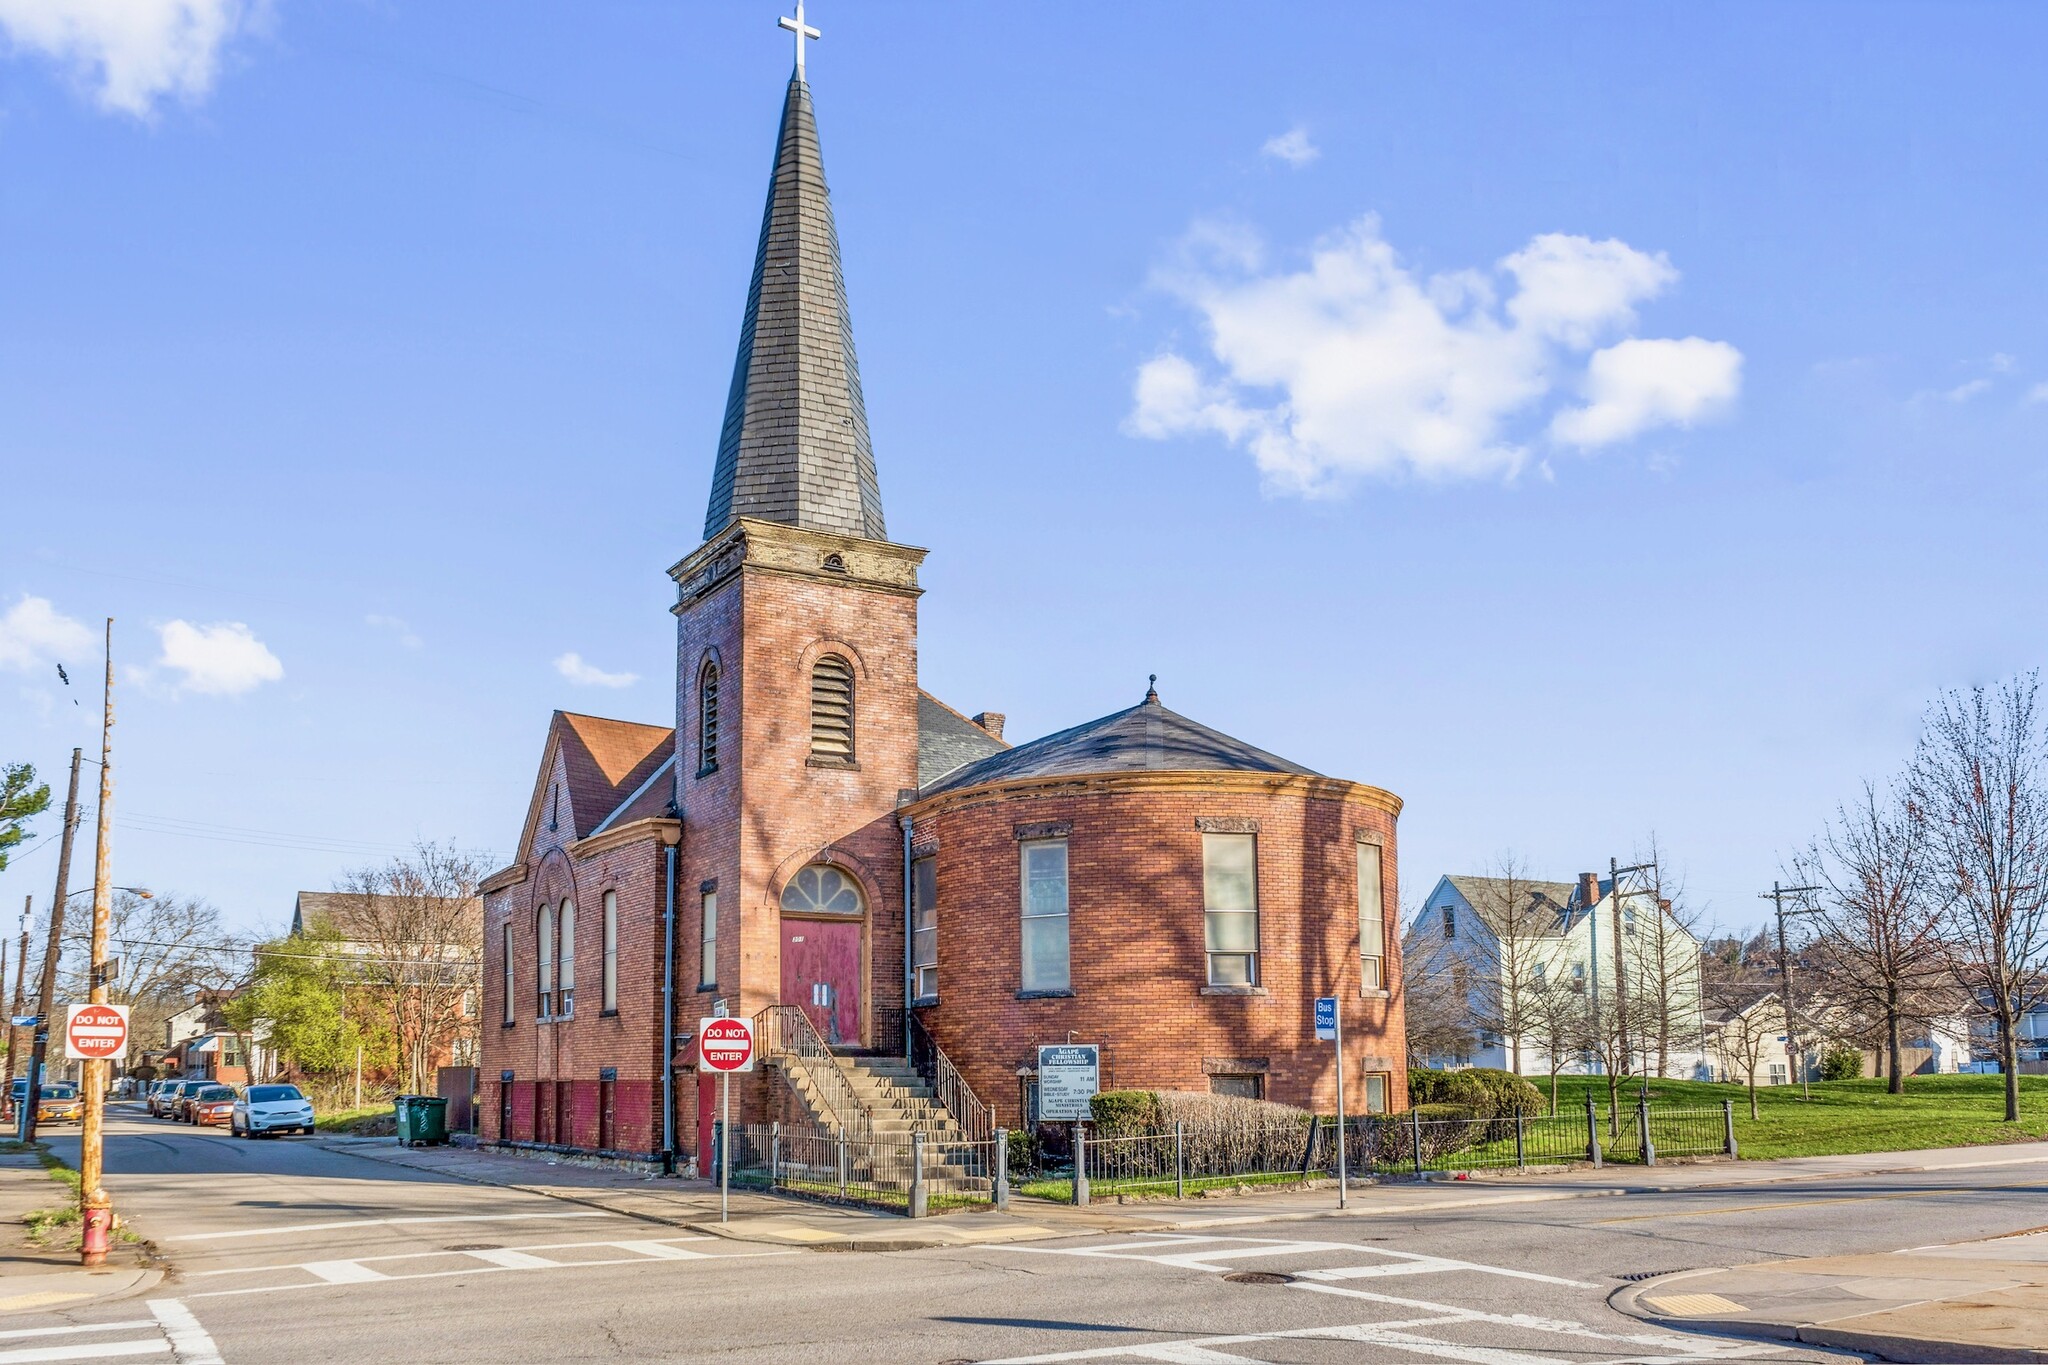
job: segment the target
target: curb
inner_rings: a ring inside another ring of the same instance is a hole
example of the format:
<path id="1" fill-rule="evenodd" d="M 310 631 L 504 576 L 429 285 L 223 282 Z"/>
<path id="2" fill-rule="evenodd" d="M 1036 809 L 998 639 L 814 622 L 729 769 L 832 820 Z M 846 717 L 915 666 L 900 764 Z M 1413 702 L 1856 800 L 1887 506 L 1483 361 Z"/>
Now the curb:
<path id="1" fill-rule="evenodd" d="M 1608 1297 L 1609 1306 L 1629 1316 L 1671 1330 L 1821 1346 L 1853 1351 L 1906 1365 L 2037 1365 L 2048 1360 L 2048 1350 L 1968 1345 L 1947 1340 L 1865 1331 L 1813 1322 L 1801 1323 L 1749 1319 L 1668 1317 L 1642 1304 L 1642 1296 L 1685 1281 L 1734 1269 L 1729 1267 L 1703 1267 L 1664 1275 L 1622 1287 Z"/>
<path id="2" fill-rule="evenodd" d="M 0 1316 L 27 1313 L 58 1311 L 69 1312 L 93 1303 L 127 1297 L 153 1289 L 166 1278 L 164 1269 L 150 1267 L 115 1271 L 63 1271 L 0 1278 Z M 39 1283 L 65 1281 L 74 1284 L 103 1278 L 115 1282 L 98 1289 L 37 1288 Z"/>

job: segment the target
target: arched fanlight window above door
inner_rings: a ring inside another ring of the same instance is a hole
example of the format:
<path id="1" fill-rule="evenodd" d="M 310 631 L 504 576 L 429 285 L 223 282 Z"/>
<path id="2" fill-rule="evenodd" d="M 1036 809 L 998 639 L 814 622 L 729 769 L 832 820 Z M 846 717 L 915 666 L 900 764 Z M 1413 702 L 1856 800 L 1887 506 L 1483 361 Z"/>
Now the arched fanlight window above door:
<path id="1" fill-rule="evenodd" d="M 857 916 L 862 912 L 863 904 L 861 893 L 855 880 L 836 867 L 820 864 L 804 867 L 784 886 L 780 900 L 782 910 L 798 913 Z"/>

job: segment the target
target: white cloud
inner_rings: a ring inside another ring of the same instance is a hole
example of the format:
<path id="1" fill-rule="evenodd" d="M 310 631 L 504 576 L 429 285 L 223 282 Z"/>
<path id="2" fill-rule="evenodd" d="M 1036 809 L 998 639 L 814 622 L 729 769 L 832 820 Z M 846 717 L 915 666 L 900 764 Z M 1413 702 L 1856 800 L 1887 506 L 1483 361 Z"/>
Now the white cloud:
<path id="1" fill-rule="evenodd" d="M 2048 403 L 2048 382 L 2039 382 L 2030 387 L 2023 400 L 2027 405 L 2035 404 Z"/>
<path id="2" fill-rule="evenodd" d="M 72 667 L 99 657 L 99 642 L 91 630 L 79 622 L 56 611 L 50 600 L 25 594 L 0 619 L 0 669 L 18 672 L 46 671 L 69 661 Z"/>
<path id="3" fill-rule="evenodd" d="M 423 640 L 401 619 L 394 616 L 373 613 L 365 616 L 365 624 L 373 628 L 391 632 L 403 646 L 409 649 L 417 649 L 423 646 Z"/>
<path id="4" fill-rule="evenodd" d="M 613 688 L 624 688 L 638 682 L 638 675 L 630 672 L 606 672 L 586 662 L 576 652 L 568 652 L 554 659 L 554 668 L 562 676 L 575 684 Z"/>
<path id="5" fill-rule="evenodd" d="M 1314 496 L 1336 492 L 1357 476 L 1411 474 L 1439 478 L 1513 475 L 1527 463 L 1542 411 L 1582 389 L 1590 403 L 1562 422 L 1576 446 L 1603 444 L 1657 426 L 1690 423 L 1726 405 L 1739 383 L 1740 352 L 1718 341 L 1619 343 L 1584 359 L 1603 338 L 1626 335 L 1636 324 L 1636 309 L 1678 279 L 1668 260 L 1617 241 L 1544 233 L 1488 271 L 1466 270 L 1419 276 L 1400 259 L 1371 216 L 1318 243 L 1301 269 L 1268 269 L 1260 246 L 1242 233 L 1199 226 L 1155 282 L 1200 316 L 1211 352 L 1204 364 L 1171 350 L 1140 367 L 1126 431 L 1149 439 L 1208 432 L 1251 451 L 1269 490 Z"/>
<path id="6" fill-rule="evenodd" d="M 1992 387 L 1992 380 L 1980 377 L 1969 381 L 1942 392 L 1940 396 L 1951 403 L 1965 403 L 1975 398 Z"/>
<path id="7" fill-rule="evenodd" d="M 1992 354 L 1988 362 L 1990 369 L 1996 373 L 2012 373 L 2017 365 L 2017 358 L 2007 353 L 2000 352 Z"/>
<path id="8" fill-rule="evenodd" d="M 281 661 L 242 623 L 228 622 L 199 626 L 177 619 L 159 628 L 162 652 L 153 667 L 181 674 L 180 690 L 213 695 L 238 695 L 285 676 Z"/>
<path id="9" fill-rule="evenodd" d="M 149 119 L 159 98 L 169 96 L 195 103 L 209 94 L 220 67 L 223 49 L 235 36 L 258 25 L 267 14 L 269 0 L 0 0 L 0 33 L 14 49 L 40 54 L 61 64 L 86 85 L 101 108 Z"/>
<path id="10" fill-rule="evenodd" d="M 1552 435 L 1568 444 L 1589 448 L 1627 440 L 1652 427 L 1666 425 L 1689 426 L 1728 407 L 1739 391 L 1742 360 L 1739 350 L 1727 344 L 1694 337 L 1678 340 L 1628 339 L 1591 355 L 1585 380 L 1586 406 L 1557 413 L 1551 425 Z"/>
<path id="11" fill-rule="evenodd" d="M 1306 129 L 1298 125 L 1285 132 L 1269 138 L 1261 147 L 1262 154 L 1282 161 L 1294 169 L 1300 169 L 1319 159 L 1320 151 L 1312 142 Z"/>

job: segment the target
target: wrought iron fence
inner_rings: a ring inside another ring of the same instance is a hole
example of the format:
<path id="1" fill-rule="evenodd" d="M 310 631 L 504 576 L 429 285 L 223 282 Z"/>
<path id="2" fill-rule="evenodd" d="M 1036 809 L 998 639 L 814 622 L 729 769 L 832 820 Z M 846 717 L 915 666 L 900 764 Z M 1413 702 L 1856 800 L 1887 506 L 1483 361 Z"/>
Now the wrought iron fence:
<path id="1" fill-rule="evenodd" d="M 993 1117 L 988 1107 L 980 1101 L 950 1060 L 915 1015 L 910 1018 L 911 1062 L 932 1087 L 935 1096 L 970 1141 L 981 1142 L 992 1140 L 994 1130 Z"/>
<path id="2" fill-rule="evenodd" d="M 777 1190 L 806 1197 L 883 1208 L 918 1216 L 945 1209 L 986 1207 L 996 1201 L 1001 1159 L 996 1141 L 946 1142 L 909 1134 L 856 1138 L 841 1130 L 775 1123 L 732 1126 L 731 1181 L 735 1187 Z M 714 1153 L 713 1173 L 721 1154 Z"/>
<path id="3" fill-rule="evenodd" d="M 778 1005 L 766 1008 L 755 1017 L 758 1050 L 765 1056 L 781 1060 L 801 1073 L 837 1128 L 859 1143 L 874 1139 L 869 1112 L 852 1087 L 840 1063 L 800 1006 Z"/>

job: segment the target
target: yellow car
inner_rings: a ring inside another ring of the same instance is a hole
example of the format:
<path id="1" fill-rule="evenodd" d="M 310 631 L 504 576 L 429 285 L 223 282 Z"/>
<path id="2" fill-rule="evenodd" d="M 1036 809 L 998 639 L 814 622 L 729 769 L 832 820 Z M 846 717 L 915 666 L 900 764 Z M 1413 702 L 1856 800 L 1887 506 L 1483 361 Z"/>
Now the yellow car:
<path id="1" fill-rule="evenodd" d="M 82 1121 L 84 1104 L 78 1086 L 68 1083 L 52 1083 L 41 1088 L 37 1110 L 37 1122 L 70 1121 Z"/>

